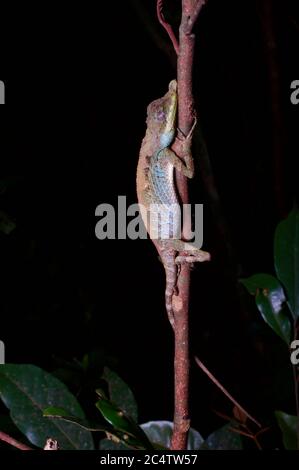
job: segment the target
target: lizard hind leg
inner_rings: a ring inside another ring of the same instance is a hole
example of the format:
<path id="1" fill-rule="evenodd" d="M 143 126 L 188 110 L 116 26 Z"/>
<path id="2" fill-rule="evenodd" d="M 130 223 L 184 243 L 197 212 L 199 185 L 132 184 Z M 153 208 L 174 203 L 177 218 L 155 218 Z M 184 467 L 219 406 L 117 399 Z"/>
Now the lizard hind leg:
<path id="1" fill-rule="evenodd" d="M 210 253 L 202 250 L 189 243 L 185 242 L 181 240 L 175 240 L 173 242 L 176 249 L 181 255 L 176 256 L 175 260 L 176 264 L 181 265 L 179 264 L 189 263 L 210 261 L 211 257 Z"/>
<path id="2" fill-rule="evenodd" d="M 192 253 L 188 252 L 184 252 L 180 255 L 177 256 L 175 260 L 176 264 L 180 265 L 183 264 L 187 264 L 185 263 L 191 264 L 197 262 L 201 262 L 210 261 L 211 258 L 210 253 L 206 252 L 202 250 L 197 250 L 196 252 Z"/>

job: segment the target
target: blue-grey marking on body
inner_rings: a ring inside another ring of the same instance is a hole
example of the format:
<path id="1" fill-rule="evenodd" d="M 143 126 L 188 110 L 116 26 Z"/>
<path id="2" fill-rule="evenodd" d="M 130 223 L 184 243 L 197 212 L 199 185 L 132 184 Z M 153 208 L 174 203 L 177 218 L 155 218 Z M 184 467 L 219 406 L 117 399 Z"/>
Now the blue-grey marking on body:
<path id="1" fill-rule="evenodd" d="M 164 266 L 166 277 L 165 302 L 169 320 L 173 328 L 175 321 L 172 302 L 176 293 L 177 277 L 177 265 L 184 263 L 202 262 L 210 260 L 210 254 L 181 239 L 181 215 L 180 204 L 175 186 L 174 169 L 191 179 L 194 173 L 193 161 L 191 152 L 192 130 L 182 143 L 184 161 L 179 158 L 170 148 L 174 140 L 176 131 L 177 97 L 177 80 L 172 80 L 169 85 L 169 90 L 163 97 L 152 102 L 147 108 L 147 129 L 141 147 L 137 170 L 137 194 L 142 218 L 150 237 L 153 241 L 158 251 Z"/>

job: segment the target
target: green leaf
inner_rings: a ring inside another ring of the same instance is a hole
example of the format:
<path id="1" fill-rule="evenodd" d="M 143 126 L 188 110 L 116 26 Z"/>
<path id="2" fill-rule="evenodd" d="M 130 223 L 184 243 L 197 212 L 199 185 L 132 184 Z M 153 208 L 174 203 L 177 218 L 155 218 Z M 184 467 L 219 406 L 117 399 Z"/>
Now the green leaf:
<path id="1" fill-rule="evenodd" d="M 99 409 L 103 416 L 113 427 L 130 435 L 133 436 L 135 435 L 136 427 L 135 423 L 130 420 L 124 413 L 121 409 L 112 404 L 109 400 L 103 398 L 96 403 L 97 408 Z"/>
<path id="2" fill-rule="evenodd" d="M 73 423 L 89 431 L 94 432 L 106 432 L 110 433 L 111 429 L 102 425 L 95 424 L 91 424 L 90 422 L 85 419 L 79 418 L 75 416 L 68 415 L 68 413 L 65 409 L 56 407 L 49 407 L 43 410 L 43 415 L 44 417 L 61 419 L 62 420 Z"/>
<path id="3" fill-rule="evenodd" d="M 208 436 L 208 437 L 201 446 L 199 450 L 242 450 L 243 448 L 242 441 L 240 435 L 230 429 L 230 424 L 227 424 L 214 432 Z"/>
<path id="4" fill-rule="evenodd" d="M 101 398 L 96 404 L 96 406 L 100 411 L 103 416 L 113 427 L 113 428 L 121 433 L 125 441 L 130 442 L 130 445 L 135 447 L 137 446 L 141 448 L 149 449 L 153 448 L 146 435 L 138 425 L 133 421 L 131 417 L 125 414 L 124 411 L 104 397 L 101 392 L 97 391 Z"/>
<path id="5" fill-rule="evenodd" d="M 275 332 L 284 341 L 289 345 L 291 338 L 291 324 L 288 315 L 285 302 L 286 300 L 282 286 L 275 277 L 267 274 L 257 274 L 245 279 L 241 279 L 240 282 L 245 286 L 249 293 L 255 295 L 256 304 L 264 320 Z"/>
<path id="6" fill-rule="evenodd" d="M 99 442 L 103 443 L 102 449 L 116 449 L 114 450 L 128 449 L 128 447 L 134 448 L 140 448 L 139 443 L 132 438 L 127 436 L 126 434 L 113 429 L 113 428 L 94 423 L 90 423 L 89 421 L 72 416 L 68 416 L 66 410 L 61 408 L 53 407 L 49 407 L 43 411 L 43 416 L 50 418 L 55 418 L 60 419 L 67 422 L 70 422 L 86 430 L 93 432 L 101 432 L 105 433 L 108 437 L 107 439 L 103 439 Z"/>
<path id="7" fill-rule="evenodd" d="M 9 415 L 0 415 L 0 430 L 12 436 L 21 442 L 30 445 L 30 443 L 24 435 L 16 426 L 12 420 Z"/>
<path id="8" fill-rule="evenodd" d="M 286 219 L 279 223 L 276 229 L 274 241 L 274 259 L 277 276 L 284 286 L 286 290 L 289 305 L 294 319 L 299 318 L 299 212 L 297 209 L 292 211 Z"/>
<path id="9" fill-rule="evenodd" d="M 42 448 L 49 437 L 57 440 L 61 449 L 66 450 L 71 450 L 78 449 L 87 450 L 94 449 L 92 436 L 90 432 L 79 428 L 72 423 L 63 422 L 57 419 L 49 420 L 43 416 L 42 410 L 53 404 L 66 409 L 68 415 L 72 415 L 84 419 L 84 414 L 79 404 L 76 399 L 68 390 L 64 384 L 50 374 L 35 366 L 31 365 L 24 365 L 6 364 L 0 366 L 0 396 L 5 405 L 10 411 L 10 415 L 13 421 L 20 431 L 25 434 L 29 441 L 35 445 Z"/>
<path id="10" fill-rule="evenodd" d="M 282 433 L 283 437 L 283 442 L 286 450 L 299 450 L 298 445 L 298 435 L 299 429 L 298 417 L 287 414 L 281 411 L 276 411 L 275 414 L 277 421 Z"/>
<path id="11" fill-rule="evenodd" d="M 134 396 L 131 390 L 125 382 L 114 372 L 107 367 L 104 368 L 103 378 L 107 381 L 109 389 L 109 394 L 110 400 L 114 403 L 119 407 L 136 422 L 138 421 L 137 404 L 135 400 Z"/>
<path id="12" fill-rule="evenodd" d="M 173 430 L 173 423 L 168 421 L 153 421 L 142 424 L 141 427 L 155 447 L 158 445 L 169 449 L 171 445 L 171 441 Z M 189 450 L 198 450 L 203 442 L 202 436 L 194 429 L 190 428 L 188 435 L 187 448 Z"/>

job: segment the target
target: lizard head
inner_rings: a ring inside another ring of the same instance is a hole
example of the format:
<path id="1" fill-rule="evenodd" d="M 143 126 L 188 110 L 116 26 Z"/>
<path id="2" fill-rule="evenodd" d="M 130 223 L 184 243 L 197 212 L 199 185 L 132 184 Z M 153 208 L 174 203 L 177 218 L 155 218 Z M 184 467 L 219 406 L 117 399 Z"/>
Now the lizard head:
<path id="1" fill-rule="evenodd" d="M 147 117 L 147 126 L 150 131 L 159 138 L 159 143 L 162 148 L 168 147 L 172 142 L 175 136 L 175 128 L 177 108 L 177 84 L 176 80 L 172 80 L 169 85 L 169 90 L 163 97 L 154 101 L 148 106 Z"/>

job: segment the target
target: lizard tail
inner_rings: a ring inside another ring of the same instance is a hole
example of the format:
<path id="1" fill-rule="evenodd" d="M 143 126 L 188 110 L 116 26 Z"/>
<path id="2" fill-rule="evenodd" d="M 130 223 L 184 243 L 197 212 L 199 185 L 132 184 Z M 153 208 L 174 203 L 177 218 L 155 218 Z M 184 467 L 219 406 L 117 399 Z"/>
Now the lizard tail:
<path id="1" fill-rule="evenodd" d="M 176 287 L 177 281 L 177 266 L 175 262 L 175 252 L 165 252 L 160 254 L 161 256 L 165 271 L 166 278 L 165 297 L 165 305 L 169 321 L 174 330 L 174 315 L 172 303 L 172 298 Z"/>

